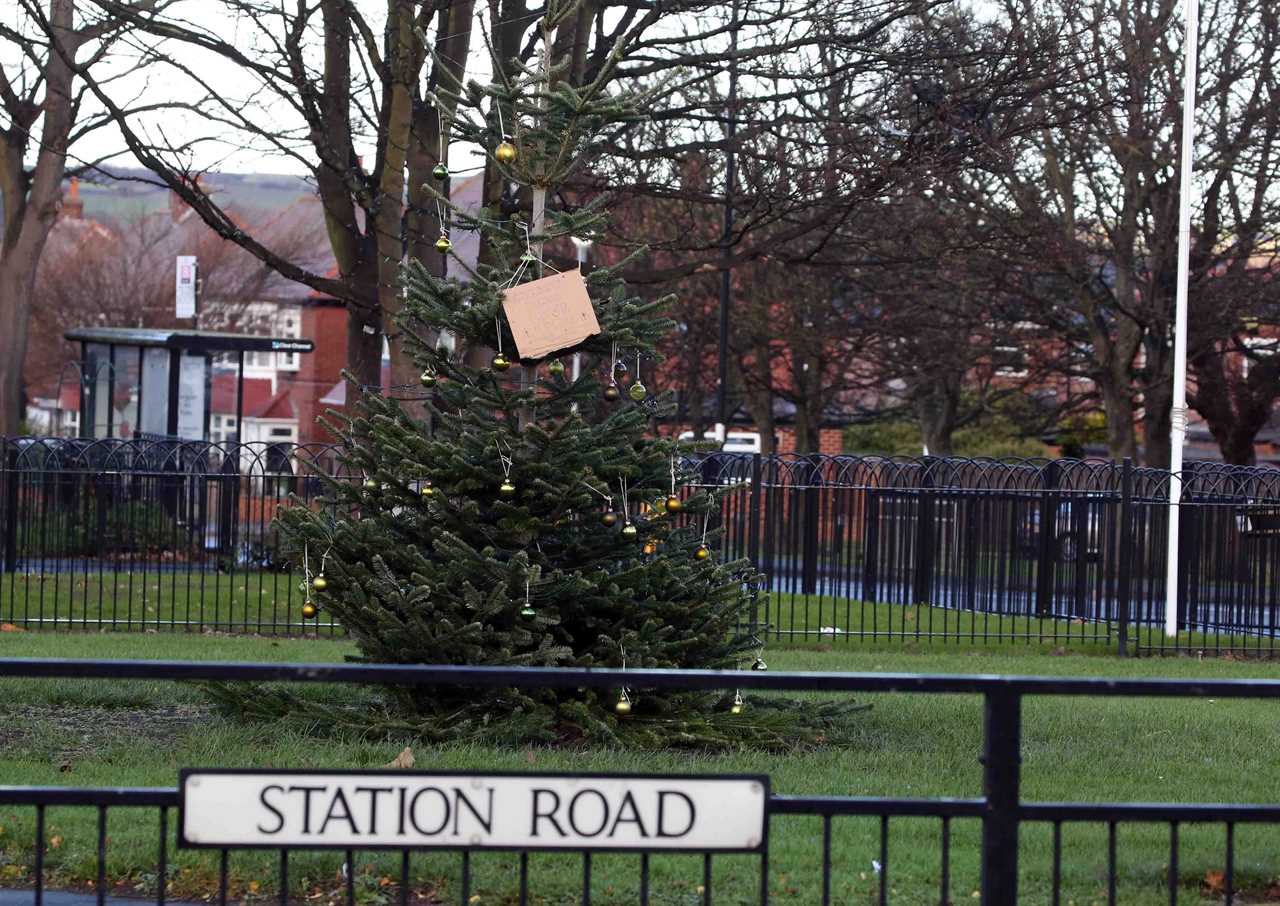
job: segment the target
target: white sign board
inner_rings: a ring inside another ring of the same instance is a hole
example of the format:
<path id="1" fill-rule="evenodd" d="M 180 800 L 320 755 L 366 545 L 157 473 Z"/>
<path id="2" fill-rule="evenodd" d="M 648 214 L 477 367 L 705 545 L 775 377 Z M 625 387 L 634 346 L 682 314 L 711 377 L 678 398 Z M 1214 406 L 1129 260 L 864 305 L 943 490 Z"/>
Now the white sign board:
<path id="1" fill-rule="evenodd" d="M 179 372 L 177 434 L 181 438 L 199 440 L 204 439 L 205 416 L 206 380 L 207 364 L 203 356 L 185 355 L 181 356 Z"/>
<path id="2" fill-rule="evenodd" d="M 397 771 L 347 771 L 343 772 L 199 770 L 181 772 L 180 846 L 219 848 L 468 848 L 605 850 L 758 851 L 765 843 L 769 782 L 766 776 L 691 776 L 518 774 L 486 773 L 467 774 Z"/>
<path id="3" fill-rule="evenodd" d="M 196 312 L 197 257 L 189 255 L 176 256 L 176 296 L 175 317 L 180 318 L 195 318 Z"/>

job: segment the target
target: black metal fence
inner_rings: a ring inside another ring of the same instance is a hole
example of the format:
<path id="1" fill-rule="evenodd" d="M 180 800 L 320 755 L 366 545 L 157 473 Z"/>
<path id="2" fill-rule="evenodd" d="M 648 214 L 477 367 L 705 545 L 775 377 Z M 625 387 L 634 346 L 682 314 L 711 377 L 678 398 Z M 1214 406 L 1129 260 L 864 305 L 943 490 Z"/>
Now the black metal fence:
<path id="1" fill-rule="evenodd" d="M 1280 614 L 1280 470 L 1191 463 L 1184 471 L 1177 598 L 1179 637 L 1164 637 L 1168 472 L 1108 462 L 714 454 L 686 463 L 703 485 L 725 491 L 716 529 L 722 556 L 750 558 L 768 577 L 770 594 L 753 620 L 773 640 L 1085 643 L 1126 649 L 1275 652 Z M 299 578 L 282 554 L 272 518 L 292 493 L 310 504 L 321 490 L 314 470 L 341 476 L 338 451 L 332 446 L 20 438 L 0 442 L 0 620 L 21 626 L 244 630 L 264 633 L 341 632 L 329 620 L 304 621 Z"/>
<path id="2" fill-rule="evenodd" d="M 891 692 L 980 695 L 983 700 L 982 796 L 968 799 L 927 799 L 769 794 L 766 813 L 768 824 L 795 817 L 817 821 L 817 832 L 808 838 L 820 852 L 813 901 L 832 903 L 832 881 L 865 869 L 865 861 L 841 850 L 838 824 L 866 819 L 878 822 L 877 902 L 895 902 L 893 828 L 922 820 L 936 822 L 938 903 L 958 901 L 952 878 L 953 860 L 974 855 L 956 849 L 959 826 L 978 824 L 979 901 L 988 906 L 1011 906 L 1019 902 L 1019 884 L 1048 888 L 1054 906 L 1062 902 L 1063 828 L 1088 824 L 1106 830 L 1105 898 L 1110 905 L 1119 902 L 1122 879 L 1117 869 L 1117 827 L 1136 824 L 1168 826 L 1168 848 L 1144 856 L 1163 861 L 1168 903 L 1179 901 L 1179 830 L 1190 825 L 1221 825 L 1223 873 L 1214 894 L 1234 902 L 1237 832 L 1243 826 L 1280 824 L 1280 805 L 1077 802 L 1026 802 L 1022 797 L 1023 699 L 1036 696 L 1280 699 L 1280 680 L 1181 681 L 1031 677 L 1013 678 L 908 675 L 550 669 L 440 666 L 192 663 L 167 661 L 98 661 L 2 659 L 0 678 L 142 679 L 536 688 L 755 690 L 766 693 L 818 692 L 834 695 Z M 102 905 L 108 892 L 108 811 L 119 809 L 157 809 L 156 838 L 155 903 L 165 903 L 172 832 L 169 815 L 180 803 L 176 788 L 108 789 L 0 786 L 0 805 L 34 810 L 33 864 L 27 881 L 34 887 L 34 906 L 42 906 L 47 848 L 46 811 L 54 807 L 97 809 L 97 898 Z M 699 901 L 706 906 L 724 896 L 714 879 L 713 855 L 702 857 L 697 900 L 688 899 L 691 883 L 680 887 L 686 899 L 671 899 L 671 892 L 653 889 L 649 851 L 624 857 L 634 859 L 635 903 Z M 806 871 L 769 852 L 768 843 L 745 877 L 738 862 L 728 902 L 768 902 L 773 879 Z M 1051 850 L 1047 877 L 1028 877 L 1024 832 L 1047 826 Z M 460 904 L 470 906 L 482 849 L 460 847 L 455 865 Z M 258 868 L 260 880 L 274 883 L 281 906 L 290 903 L 290 856 L 300 848 L 284 848 L 278 852 L 278 868 Z M 530 863 L 543 854 L 518 852 L 519 873 L 504 901 L 514 896 L 523 905 L 539 892 L 530 882 Z M 404 906 L 413 887 L 415 850 L 401 851 L 396 889 Z M 591 852 L 582 852 L 579 899 L 586 906 L 598 892 Z M 355 906 L 354 875 L 360 854 L 349 850 L 334 858 L 345 860 L 346 903 Z M 218 853 L 217 900 L 227 903 L 229 850 Z M 614 902 L 632 897 L 611 889 Z"/>

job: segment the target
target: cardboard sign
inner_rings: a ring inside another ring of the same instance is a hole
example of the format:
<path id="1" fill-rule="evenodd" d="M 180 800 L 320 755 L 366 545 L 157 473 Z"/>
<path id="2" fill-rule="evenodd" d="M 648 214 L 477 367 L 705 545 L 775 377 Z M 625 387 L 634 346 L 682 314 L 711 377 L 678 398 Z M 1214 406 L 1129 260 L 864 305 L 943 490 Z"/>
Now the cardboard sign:
<path id="1" fill-rule="evenodd" d="M 502 306 L 513 335 L 519 357 L 523 359 L 541 358 L 555 351 L 571 347 L 601 331 L 581 272 L 574 270 L 540 279 L 505 291 Z"/>
<path id="2" fill-rule="evenodd" d="M 464 848 L 608 850 L 758 851 L 766 839 L 769 781 L 766 776 L 736 775 L 673 776 L 639 775 L 469 773 L 465 772 L 208 770 L 194 769 L 180 772 L 180 846 L 200 848 Z"/>

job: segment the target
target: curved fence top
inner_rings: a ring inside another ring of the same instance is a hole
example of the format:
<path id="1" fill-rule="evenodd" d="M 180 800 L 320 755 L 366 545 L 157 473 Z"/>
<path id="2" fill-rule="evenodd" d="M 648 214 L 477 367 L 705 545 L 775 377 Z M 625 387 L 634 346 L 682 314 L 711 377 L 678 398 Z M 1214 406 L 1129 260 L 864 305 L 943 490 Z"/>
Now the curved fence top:
<path id="1" fill-rule="evenodd" d="M 748 486 L 756 480 L 766 487 L 814 487 L 893 491 L 937 490 L 953 492 L 1121 496 L 1125 490 L 1126 468 L 1122 462 L 1087 459 L 994 459 L 954 457 L 803 454 L 752 454 L 715 452 L 684 457 L 682 466 L 699 484 Z M 318 468 L 333 476 L 353 474 L 343 465 L 341 443 L 213 442 L 169 438 L 99 439 L 25 436 L 0 439 L 0 468 L 27 471 L 222 473 L 296 475 Z M 1280 505 L 1280 468 L 1204 462 L 1188 463 L 1180 475 L 1183 495 L 1192 501 Z M 1167 499 L 1171 476 L 1167 470 L 1134 466 L 1127 471 L 1131 496 L 1145 500 Z"/>

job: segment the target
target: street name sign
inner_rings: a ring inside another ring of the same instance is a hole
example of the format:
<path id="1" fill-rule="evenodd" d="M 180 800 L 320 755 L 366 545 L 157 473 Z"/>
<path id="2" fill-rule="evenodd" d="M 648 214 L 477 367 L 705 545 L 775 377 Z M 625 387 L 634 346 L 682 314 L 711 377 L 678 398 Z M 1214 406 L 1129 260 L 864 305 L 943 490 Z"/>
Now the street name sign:
<path id="1" fill-rule="evenodd" d="M 761 851 L 767 838 L 768 776 L 551 774 L 380 771 L 302 771 L 187 769 L 180 772 L 180 846 L 199 848 L 407 849 L 428 847 L 540 850 L 651 850 L 737 852 Z"/>

